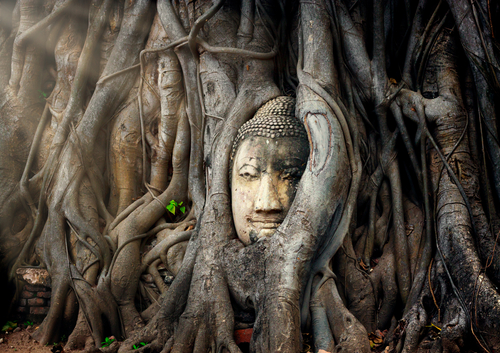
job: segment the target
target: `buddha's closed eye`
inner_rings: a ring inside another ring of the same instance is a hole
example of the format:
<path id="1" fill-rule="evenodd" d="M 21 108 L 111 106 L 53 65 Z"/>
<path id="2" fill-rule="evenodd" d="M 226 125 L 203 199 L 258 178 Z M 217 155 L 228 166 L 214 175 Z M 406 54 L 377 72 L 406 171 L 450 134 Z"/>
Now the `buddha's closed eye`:
<path id="1" fill-rule="evenodd" d="M 245 165 L 239 169 L 239 176 L 243 178 L 248 181 L 252 181 L 257 179 L 259 175 L 260 174 L 258 169 L 250 165 Z"/>

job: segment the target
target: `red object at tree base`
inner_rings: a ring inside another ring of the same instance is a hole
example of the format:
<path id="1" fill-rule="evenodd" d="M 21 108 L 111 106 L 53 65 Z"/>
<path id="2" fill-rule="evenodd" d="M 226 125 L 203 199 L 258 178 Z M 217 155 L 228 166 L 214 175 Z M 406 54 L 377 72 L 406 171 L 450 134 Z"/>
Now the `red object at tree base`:
<path id="1" fill-rule="evenodd" d="M 243 329 L 235 330 L 234 334 L 235 342 L 236 344 L 245 343 L 250 343 L 251 338 L 253 331 L 252 327 L 247 329 Z"/>

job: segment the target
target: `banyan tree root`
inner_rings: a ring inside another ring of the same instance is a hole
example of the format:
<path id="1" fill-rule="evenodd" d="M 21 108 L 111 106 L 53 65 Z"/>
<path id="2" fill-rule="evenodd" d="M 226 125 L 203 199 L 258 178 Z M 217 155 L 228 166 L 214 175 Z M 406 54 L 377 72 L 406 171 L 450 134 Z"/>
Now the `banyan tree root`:
<path id="1" fill-rule="evenodd" d="M 94 350 L 110 334 L 124 341 L 119 349 L 128 351 L 141 342 L 149 343 L 141 351 L 239 351 L 233 339 L 236 310 L 256 317 L 250 351 L 300 351 L 302 332 L 312 332 L 315 351 L 369 351 L 368 334 L 388 329 L 385 343 L 398 352 L 479 350 L 498 351 L 498 294 L 500 259 L 497 247 L 499 147 L 495 105 L 498 83 L 496 39 L 498 6 L 487 1 L 407 2 L 311 1 L 194 1 L 124 2 L 94 0 L 90 2 L 22 0 L 0 4 L 0 119 L 0 150 L 7 152 L 0 159 L 0 249 L 2 264 L 14 278 L 17 266 L 32 265 L 48 268 L 52 278 L 53 296 L 49 315 L 33 336 L 42 343 L 57 341 L 64 334 L 70 336 L 67 348 Z M 232 143 L 239 127 L 262 105 L 279 94 L 297 96 L 296 114 L 306 125 L 312 152 L 291 213 L 274 236 L 244 248 L 237 238 L 231 216 L 228 173 Z M 151 274 L 158 291 L 149 291 L 140 280 L 143 273 Z M 165 210 L 172 201 L 185 207 L 185 214 Z M 171 286 L 164 282 L 164 274 L 176 276 Z"/>

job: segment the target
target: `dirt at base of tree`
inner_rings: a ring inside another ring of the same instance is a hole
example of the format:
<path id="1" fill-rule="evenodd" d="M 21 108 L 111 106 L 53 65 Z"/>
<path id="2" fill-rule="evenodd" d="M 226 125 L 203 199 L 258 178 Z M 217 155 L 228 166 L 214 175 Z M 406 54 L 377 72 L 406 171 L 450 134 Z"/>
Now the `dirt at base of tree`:
<path id="1" fill-rule="evenodd" d="M 23 329 L 17 332 L 3 333 L 5 332 L 0 333 L 0 340 L 2 340 L 2 343 L 0 343 L 0 353 L 8 352 L 33 353 L 52 353 L 54 345 L 46 345 L 48 346 L 41 345 L 30 336 L 36 330 L 32 326 L 31 328 Z"/>
<path id="2" fill-rule="evenodd" d="M 192 352 L 222 351 L 283 352 L 337 352 L 382 353 L 389 342 L 389 353 L 439 353 L 500 352 L 500 116 L 500 20 L 500 1 L 448 0 L 444 1 L 268 0 L 117 1 L 111 0 L 0 0 L 0 271 L 0 324 L 12 312 L 46 316 L 37 329 L 22 327 L 1 337 L 0 352 L 60 352 L 85 348 L 85 353 Z M 15 281 L 26 268 L 46 269 L 52 291 Z M 235 330 L 253 322 L 250 343 L 236 340 Z M 274 121 L 275 115 L 292 120 Z M 111 343 L 112 336 L 126 341 Z"/>

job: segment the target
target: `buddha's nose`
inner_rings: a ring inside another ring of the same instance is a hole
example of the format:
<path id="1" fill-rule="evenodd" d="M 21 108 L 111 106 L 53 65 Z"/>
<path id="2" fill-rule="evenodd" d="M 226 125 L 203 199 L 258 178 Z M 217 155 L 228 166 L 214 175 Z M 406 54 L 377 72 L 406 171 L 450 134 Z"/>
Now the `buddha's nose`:
<path id="1" fill-rule="evenodd" d="M 263 173 L 261 179 L 260 186 L 256 196 L 255 203 L 255 212 L 280 212 L 283 208 L 281 203 L 279 199 L 278 191 L 276 186 L 273 182 L 271 175 L 267 173 Z"/>

